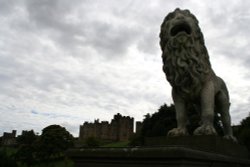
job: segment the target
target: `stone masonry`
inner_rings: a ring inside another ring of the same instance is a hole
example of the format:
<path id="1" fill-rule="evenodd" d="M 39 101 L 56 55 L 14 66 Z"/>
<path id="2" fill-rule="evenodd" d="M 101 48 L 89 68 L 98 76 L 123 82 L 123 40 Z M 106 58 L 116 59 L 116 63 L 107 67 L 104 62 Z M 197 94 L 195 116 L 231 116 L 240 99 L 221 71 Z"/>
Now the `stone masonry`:
<path id="1" fill-rule="evenodd" d="M 2 145 L 5 146 L 9 146 L 17 144 L 16 143 L 16 130 L 14 130 L 10 133 L 6 132 L 3 133 L 2 140 Z"/>
<path id="2" fill-rule="evenodd" d="M 95 120 L 94 123 L 85 122 L 82 126 L 81 124 L 80 127 L 79 139 L 86 139 L 90 137 L 94 137 L 95 138 L 104 140 L 121 141 L 127 141 L 133 134 L 133 132 L 134 118 L 132 118 L 128 116 L 122 116 L 122 115 L 118 113 L 119 114 L 114 115 L 114 117 L 111 121 L 111 123 L 110 123 L 107 121 L 105 121 L 99 122 L 99 120 Z"/>

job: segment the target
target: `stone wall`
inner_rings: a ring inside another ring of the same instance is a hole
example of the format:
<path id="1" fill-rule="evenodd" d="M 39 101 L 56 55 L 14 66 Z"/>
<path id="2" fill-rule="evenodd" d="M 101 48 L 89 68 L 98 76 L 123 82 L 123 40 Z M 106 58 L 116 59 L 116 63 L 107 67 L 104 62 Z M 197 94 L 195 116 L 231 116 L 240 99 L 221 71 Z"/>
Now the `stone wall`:
<path id="1" fill-rule="evenodd" d="M 68 150 L 67 155 L 70 159 L 74 161 L 75 167 L 139 167 L 250 167 L 250 161 L 246 158 L 242 158 L 231 156 L 226 155 L 215 152 L 206 151 L 198 149 L 192 149 L 188 147 L 183 146 L 171 145 L 166 146 L 153 147 L 115 148 L 94 148 L 76 149 Z"/>
<path id="2" fill-rule="evenodd" d="M 2 145 L 5 146 L 9 146 L 17 144 L 16 143 L 16 130 L 14 130 L 10 133 L 6 132 L 3 133 L 2 141 Z"/>
<path id="3" fill-rule="evenodd" d="M 128 116 L 122 116 L 122 115 L 118 113 L 119 114 L 114 115 L 114 117 L 111 121 L 111 123 L 110 123 L 107 121 L 105 121 L 99 122 L 99 120 L 95 120 L 94 123 L 85 122 L 82 126 L 81 124 L 80 127 L 79 139 L 86 139 L 90 137 L 94 137 L 98 139 L 108 140 L 119 141 L 127 141 L 133 134 L 133 130 L 134 118 L 132 118 Z"/>
<path id="4" fill-rule="evenodd" d="M 140 133 L 141 129 L 142 129 L 143 123 L 139 121 L 136 121 L 136 133 Z"/>

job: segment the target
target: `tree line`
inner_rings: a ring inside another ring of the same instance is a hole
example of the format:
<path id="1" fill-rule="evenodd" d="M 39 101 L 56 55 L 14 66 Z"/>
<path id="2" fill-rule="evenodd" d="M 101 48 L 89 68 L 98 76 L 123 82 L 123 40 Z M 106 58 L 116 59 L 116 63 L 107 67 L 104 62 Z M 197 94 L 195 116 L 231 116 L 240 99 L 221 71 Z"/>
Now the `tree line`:
<path id="1" fill-rule="evenodd" d="M 0 166 L 16 167 L 18 163 L 28 166 L 28 167 L 43 162 L 48 162 L 57 160 L 61 160 L 65 158 L 65 154 L 64 153 L 68 148 L 73 147 L 74 141 L 73 137 L 65 128 L 58 125 L 50 125 L 43 129 L 41 134 L 39 137 L 33 130 L 29 131 L 25 131 L 22 135 L 18 136 L 16 140 L 17 142 L 17 148 L 9 155 L 7 155 L 11 153 L 8 153 L 10 149 L 6 148 L 2 148 L 0 151 Z"/>

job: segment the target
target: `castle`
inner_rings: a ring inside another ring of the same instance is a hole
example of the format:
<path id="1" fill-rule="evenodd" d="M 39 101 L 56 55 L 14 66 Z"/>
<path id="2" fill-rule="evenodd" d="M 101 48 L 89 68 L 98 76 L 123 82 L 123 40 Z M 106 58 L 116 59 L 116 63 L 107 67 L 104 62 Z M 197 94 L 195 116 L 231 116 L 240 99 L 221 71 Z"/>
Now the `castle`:
<path id="1" fill-rule="evenodd" d="M 81 124 L 80 127 L 79 139 L 86 139 L 90 137 L 94 137 L 95 138 L 104 140 L 121 141 L 128 141 L 129 139 L 133 134 L 134 122 L 134 118 L 132 118 L 128 116 L 122 116 L 122 115 L 118 113 L 119 114 L 114 115 L 114 117 L 111 121 L 111 123 L 110 123 L 107 121 L 105 121 L 99 122 L 99 120 L 95 120 L 94 123 L 85 122 L 82 126 Z"/>
<path id="2" fill-rule="evenodd" d="M 16 144 L 16 130 L 12 130 L 12 132 L 11 133 L 5 132 L 3 134 L 2 139 L 2 143 L 0 143 L 4 146 L 11 146 Z"/>

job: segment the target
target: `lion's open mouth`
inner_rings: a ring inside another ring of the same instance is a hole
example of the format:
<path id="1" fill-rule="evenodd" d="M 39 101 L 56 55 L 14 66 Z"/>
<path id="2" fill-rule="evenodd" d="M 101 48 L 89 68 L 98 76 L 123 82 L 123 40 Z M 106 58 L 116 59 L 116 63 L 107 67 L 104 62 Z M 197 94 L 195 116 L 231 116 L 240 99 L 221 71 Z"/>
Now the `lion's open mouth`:
<path id="1" fill-rule="evenodd" d="M 172 27 L 170 32 L 171 34 L 171 36 L 175 36 L 180 33 L 183 32 L 189 35 L 191 34 L 191 28 L 188 23 L 184 22 L 181 23 L 176 25 Z"/>

